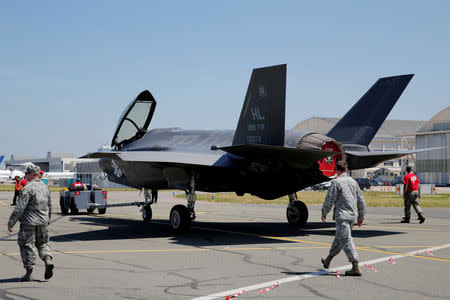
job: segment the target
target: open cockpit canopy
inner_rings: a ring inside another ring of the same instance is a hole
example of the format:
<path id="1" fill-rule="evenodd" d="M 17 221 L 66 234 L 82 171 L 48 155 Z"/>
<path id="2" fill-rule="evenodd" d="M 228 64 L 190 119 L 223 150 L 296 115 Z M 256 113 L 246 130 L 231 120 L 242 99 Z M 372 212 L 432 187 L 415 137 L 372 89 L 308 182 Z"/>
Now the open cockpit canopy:
<path id="1" fill-rule="evenodd" d="M 119 119 L 117 126 L 111 145 L 113 147 L 117 150 L 121 148 L 125 145 L 142 137 L 146 133 L 154 112 L 156 105 L 156 101 L 152 95 L 147 89 L 138 95 L 125 109 Z"/>

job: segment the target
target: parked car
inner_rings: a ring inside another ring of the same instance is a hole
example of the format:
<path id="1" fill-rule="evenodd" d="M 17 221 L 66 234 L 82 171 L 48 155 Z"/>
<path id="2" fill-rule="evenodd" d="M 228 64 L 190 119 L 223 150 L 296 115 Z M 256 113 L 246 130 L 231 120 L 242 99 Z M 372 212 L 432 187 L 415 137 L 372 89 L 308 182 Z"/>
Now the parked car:
<path id="1" fill-rule="evenodd" d="M 331 180 L 329 181 L 324 182 L 311 186 L 311 190 L 316 191 L 321 191 L 328 190 L 328 189 L 331 185 Z"/>
<path id="2" fill-rule="evenodd" d="M 367 178 L 355 178 L 355 180 L 358 184 L 361 190 L 368 190 L 370 188 L 371 184 L 369 179 Z"/>

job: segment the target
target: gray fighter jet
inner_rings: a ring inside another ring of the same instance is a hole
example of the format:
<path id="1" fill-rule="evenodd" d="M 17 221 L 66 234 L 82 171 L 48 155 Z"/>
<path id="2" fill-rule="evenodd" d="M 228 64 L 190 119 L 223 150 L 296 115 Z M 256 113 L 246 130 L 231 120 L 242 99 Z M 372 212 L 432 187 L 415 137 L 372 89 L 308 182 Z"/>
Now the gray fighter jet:
<path id="1" fill-rule="evenodd" d="M 176 205 L 170 211 L 169 224 L 176 231 L 187 229 L 195 218 L 195 191 L 214 192 L 235 192 L 239 197 L 247 193 L 269 200 L 288 195 L 289 201 L 286 213 L 288 223 L 301 226 L 307 222 L 308 210 L 305 204 L 297 199 L 296 192 L 302 189 L 330 179 L 335 175 L 335 165 L 338 160 L 345 159 L 351 170 L 376 166 L 380 162 L 413 153 L 413 151 L 393 152 L 370 152 L 368 146 L 372 139 L 411 79 L 413 75 L 396 76 L 379 79 L 336 125 L 325 135 L 309 132 L 285 129 L 286 65 L 277 65 L 253 70 L 236 130 L 184 130 L 180 128 L 148 129 L 157 102 L 149 91 L 143 91 L 127 106 L 120 118 L 111 144 L 115 151 L 91 153 L 83 157 L 100 158 L 99 164 L 111 181 L 135 188 L 144 190 L 145 200 L 142 211 L 144 220 L 149 221 L 152 215 L 151 205 L 156 203 L 158 189 L 177 189 L 186 191 L 187 205 Z"/>

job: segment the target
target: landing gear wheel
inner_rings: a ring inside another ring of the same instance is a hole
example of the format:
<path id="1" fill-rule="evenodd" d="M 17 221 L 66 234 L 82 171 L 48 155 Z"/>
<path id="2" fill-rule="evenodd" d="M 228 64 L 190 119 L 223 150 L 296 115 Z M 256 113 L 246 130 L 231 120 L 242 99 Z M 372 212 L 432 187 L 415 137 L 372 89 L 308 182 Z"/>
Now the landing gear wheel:
<path id="1" fill-rule="evenodd" d="M 64 197 L 60 197 L 60 204 L 61 212 L 63 215 L 67 215 L 69 211 L 68 208 L 65 207 L 65 204 Z"/>
<path id="2" fill-rule="evenodd" d="M 302 226 L 306 224 L 309 215 L 307 206 L 301 201 L 294 201 L 293 203 L 292 201 L 292 206 L 288 207 L 286 211 L 286 216 L 289 223 L 289 224 L 298 226 Z"/>
<path id="3" fill-rule="evenodd" d="M 142 208 L 142 217 L 144 221 L 149 222 L 152 218 L 152 208 L 148 205 L 144 205 Z"/>
<path id="4" fill-rule="evenodd" d="M 72 215 L 76 215 L 80 212 L 79 211 L 77 208 L 75 204 L 75 202 L 73 198 L 71 198 L 70 205 L 70 210 Z"/>
<path id="5" fill-rule="evenodd" d="M 94 211 L 94 209 L 89 208 L 88 210 L 87 208 L 87 213 L 90 214 L 92 214 Z"/>
<path id="6" fill-rule="evenodd" d="M 105 214 L 106 212 L 106 208 L 99 208 L 98 211 L 99 214 Z"/>
<path id="7" fill-rule="evenodd" d="M 186 206 L 182 205 L 175 205 L 171 210 L 169 218 L 169 224 L 171 228 L 175 231 L 179 232 L 187 229 L 191 224 L 191 220 L 189 212 Z"/>

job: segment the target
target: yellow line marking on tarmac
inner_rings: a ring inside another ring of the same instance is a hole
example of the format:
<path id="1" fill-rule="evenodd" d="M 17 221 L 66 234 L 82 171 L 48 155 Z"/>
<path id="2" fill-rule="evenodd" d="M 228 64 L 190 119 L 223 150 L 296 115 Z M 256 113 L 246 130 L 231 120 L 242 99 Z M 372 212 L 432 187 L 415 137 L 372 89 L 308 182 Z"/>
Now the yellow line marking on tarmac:
<path id="1" fill-rule="evenodd" d="M 304 246 L 298 247 L 252 247 L 230 248 L 229 247 L 223 248 L 214 248 L 192 249 L 151 249 L 129 250 L 91 250 L 69 251 L 53 251 L 49 253 L 54 254 L 84 254 L 107 253 L 140 253 L 163 252 L 193 252 L 218 251 L 225 251 L 223 252 L 232 251 L 257 250 L 273 250 L 278 249 L 282 250 L 299 249 L 310 249 L 329 248 L 327 247 L 314 247 Z M 12 253 L 5 253 L 5 255 L 9 255 L 11 256 L 16 255 L 20 255 L 19 251 Z"/>
<path id="2" fill-rule="evenodd" d="M 260 237 L 264 238 L 277 240 L 288 241 L 299 243 L 306 243 L 311 244 L 331 246 L 331 244 L 327 243 L 316 242 L 310 241 L 301 240 L 290 238 L 279 237 L 259 235 L 255 234 L 239 232 L 230 231 L 214 229 L 205 228 L 199 227 L 195 227 L 198 228 L 214 231 L 244 235 Z M 356 247 L 357 250 L 372 252 L 383 253 L 413 257 L 432 260 L 443 261 L 450 262 L 450 260 L 448 259 L 443 259 L 432 257 L 428 257 L 424 256 L 401 253 L 386 251 L 374 249 L 370 249 L 363 247 Z"/>
<path id="3" fill-rule="evenodd" d="M 58 251 L 59 253 L 68 254 L 78 254 L 99 253 L 135 253 L 156 252 L 190 252 L 207 251 L 211 251 L 211 249 L 144 249 L 140 250 L 101 250 L 93 251 L 95 250 L 87 251 Z"/>
<path id="4" fill-rule="evenodd" d="M 69 251 L 54 251 L 50 253 L 54 254 L 84 254 L 107 253 L 141 253 L 164 252 L 197 252 L 214 251 L 212 250 L 228 252 L 229 251 L 261 250 L 273 250 L 277 249 L 281 250 L 304 249 L 328 249 L 330 245 L 328 243 L 327 247 L 322 247 L 318 246 L 314 247 L 307 246 L 295 247 L 253 247 L 231 248 L 228 247 L 224 248 L 215 248 L 193 249 L 152 249 L 130 250 L 91 250 Z M 450 259 L 444 259 L 440 258 L 417 255 L 387 251 L 372 249 L 367 248 L 369 247 L 356 247 L 357 250 L 372 252 L 406 256 L 432 260 L 439 261 L 450 262 Z M 19 255 L 21 254 L 16 252 L 14 253 L 6 253 L 6 255 Z M 287 239 L 283 238 L 283 240 L 288 240 L 295 241 L 295 239 Z M 416 247 L 414 246 L 405 246 L 408 247 Z M 315 241 L 310 243 L 316 243 Z"/>

